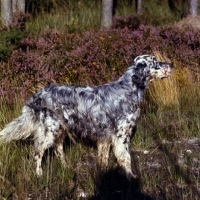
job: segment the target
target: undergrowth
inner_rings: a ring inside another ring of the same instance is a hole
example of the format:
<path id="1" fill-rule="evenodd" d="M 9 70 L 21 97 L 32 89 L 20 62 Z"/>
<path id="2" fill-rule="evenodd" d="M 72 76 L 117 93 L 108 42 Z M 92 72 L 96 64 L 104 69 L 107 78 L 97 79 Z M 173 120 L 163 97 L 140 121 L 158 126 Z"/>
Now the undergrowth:
<path id="1" fill-rule="evenodd" d="M 29 22 L 24 26 L 25 21 L 21 20 L 8 30 L 1 29 L 0 43 L 4 44 L 0 60 L 0 76 L 1 80 L 0 91 L 0 128 L 21 114 L 21 109 L 25 102 L 34 92 L 50 83 L 92 85 L 103 84 L 119 78 L 135 57 L 141 54 L 154 54 L 158 60 L 173 62 L 173 73 L 168 79 L 152 81 L 146 93 L 144 100 L 141 105 L 142 113 L 131 141 L 132 167 L 139 177 L 137 180 L 128 181 L 117 166 L 113 154 L 109 161 L 109 169 L 104 173 L 100 174 L 96 166 L 96 146 L 90 141 L 78 140 L 76 146 L 66 138 L 64 148 L 66 153 L 67 167 L 64 169 L 55 157 L 51 149 L 47 151 L 43 162 L 44 175 L 38 179 L 35 172 L 35 164 L 31 153 L 33 149 L 33 140 L 18 141 L 0 145 L 0 199 L 79 199 L 84 197 L 87 199 L 199 199 L 199 172 L 200 164 L 199 160 L 200 104 L 199 58 L 200 54 L 199 31 L 188 28 L 184 29 L 174 29 L 173 26 L 153 27 L 152 24 L 157 26 L 170 21 L 181 15 L 178 11 L 174 17 L 168 7 L 163 8 L 159 0 L 144 6 L 147 12 L 140 18 L 132 13 L 135 8 L 134 1 L 119 2 L 115 13 L 122 16 L 115 17 L 115 23 L 112 30 L 104 31 L 98 31 L 100 14 L 100 1 L 94 1 L 90 4 L 85 1 L 80 1 L 76 4 L 70 2 L 61 13 L 57 13 L 50 9 L 52 5 L 58 7 L 59 2 L 49 1 L 44 1 L 40 10 L 35 10 L 36 1 L 32 1 L 29 9 L 42 14 L 36 18 L 32 16 Z M 171 5 L 174 9 L 182 5 L 177 4 Z M 154 7 L 159 12 L 155 12 Z M 87 8 L 91 12 L 86 12 Z M 20 20 L 24 18 L 20 15 Z"/>

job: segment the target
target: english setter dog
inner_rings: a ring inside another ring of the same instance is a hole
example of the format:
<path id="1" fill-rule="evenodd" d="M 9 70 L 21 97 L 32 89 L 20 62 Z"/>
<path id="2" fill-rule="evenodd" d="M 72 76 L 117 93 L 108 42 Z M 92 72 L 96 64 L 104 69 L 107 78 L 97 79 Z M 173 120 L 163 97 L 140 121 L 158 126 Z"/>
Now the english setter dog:
<path id="1" fill-rule="evenodd" d="M 149 83 L 155 78 L 163 78 L 168 77 L 171 73 L 171 64 L 164 62 L 158 62 L 154 56 L 147 55 L 143 55 L 135 58 L 131 65 L 121 77 L 117 81 L 107 84 L 93 87 L 87 86 L 63 85 L 62 86 L 53 84 L 37 92 L 26 104 L 22 110 L 22 115 L 10 122 L 0 133 L 0 141 L 7 142 L 14 140 L 25 139 L 31 135 L 33 136 L 35 149 L 34 153 L 34 157 L 36 161 L 36 172 L 38 176 L 42 175 L 42 170 L 41 163 L 43 155 L 46 149 L 50 147 L 54 147 L 54 151 L 56 155 L 65 166 L 65 155 L 63 151 L 63 141 L 66 136 L 72 133 L 79 137 L 89 138 L 97 142 L 98 154 L 98 162 L 101 167 L 107 166 L 111 147 L 118 163 L 125 172 L 128 178 L 136 177 L 131 168 L 130 143 L 130 138 L 132 133 L 132 129 L 140 115 L 140 110 L 139 105 L 142 100 L 145 89 Z"/>

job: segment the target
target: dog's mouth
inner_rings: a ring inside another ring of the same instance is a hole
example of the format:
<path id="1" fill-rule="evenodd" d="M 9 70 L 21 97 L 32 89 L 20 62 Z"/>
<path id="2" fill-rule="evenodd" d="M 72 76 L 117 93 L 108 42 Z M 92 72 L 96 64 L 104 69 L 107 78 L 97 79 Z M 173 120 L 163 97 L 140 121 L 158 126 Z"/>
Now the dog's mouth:
<path id="1" fill-rule="evenodd" d="M 149 82 L 153 81 L 154 79 L 158 79 L 162 80 L 167 78 L 171 75 L 171 71 L 169 72 L 165 72 L 165 74 L 160 75 L 156 74 L 149 76 L 150 77 L 146 80 Z"/>
<path id="2" fill-rule="evenodd" d="M 162 80 L 169 77 L 170 76 L 172 72 L 171 68 L 169 68 L 165 69 L 159 76 L 159 73 L 158 73 L 156 78 L 158 78 Z"/>
<path id="3" fill-rule="evenodd" d="M 163 76 L 159 77 L 157 77 L 157 78 L 162 80 L 168 78 L 171 74 L 172 73 L 168 74 L 167 74 Z"/>
<path id="4" fill-rule="evenodd" d="M 155 71 L 152 73 L 151 74 L 146 80 L 149 82 L 151 82 L 155 79 L 159 79 L 162 80 L 167 78 L 171 75 L 172 71 L 171 67 L 166 67 L 166 68 Z"/>
<path id="5" fill-rule="evenodd" d="M 171 74 L 171 72 L 169 73 L 164 76 L 160 77 L 161 81 L 162 80 L 169 77 Z"/>

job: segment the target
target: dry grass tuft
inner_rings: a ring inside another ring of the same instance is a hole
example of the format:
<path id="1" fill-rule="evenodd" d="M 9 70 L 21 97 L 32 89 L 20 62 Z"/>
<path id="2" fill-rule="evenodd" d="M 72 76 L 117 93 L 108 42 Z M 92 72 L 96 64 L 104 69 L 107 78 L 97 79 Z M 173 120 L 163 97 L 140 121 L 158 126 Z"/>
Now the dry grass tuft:
<path id="1" fill-rule="evenodd" d="M 188 17 L 184 18 L 180 21 L 174 24 L 175 28 L 183 29 L 184 28 L 189 28 L 187 27 L 195 29 L 200 30 L 200 16 L 189 16 L 191 15 L 187 16 Z"/>
<path id="2" fill-rule="evenodd" d="M 154 103 L 158 105 L 159 109 L 161 109 L 165 107 L 174 106 L 179 106 L 179 88 L 176 77 L 176 73 L 174 72 L 172 72 L 171 76 L 163 80 L 154 80 L 149 88 L 148 93 L 150 97 L 153 102 Z M 163 54 L 162 54 L 158 51 L 154 51 L 153 53 L 159 61 L 168 62 L 172 62 Z"/>

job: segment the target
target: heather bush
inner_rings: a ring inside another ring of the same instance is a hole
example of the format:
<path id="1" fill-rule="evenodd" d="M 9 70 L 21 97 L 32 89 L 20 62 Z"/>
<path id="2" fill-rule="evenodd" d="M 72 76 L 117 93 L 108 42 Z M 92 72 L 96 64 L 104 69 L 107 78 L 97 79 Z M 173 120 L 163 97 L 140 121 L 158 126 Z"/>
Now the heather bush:
<path id="1" fill-rule="evenodd" d="M 136 29 L 121 28 L 98 32 L 90 31 L 78 34 L 71 33 L 54 29 L 47 27 L 41 34 L 34 37 L 27 37 L 18 44 L 18 48 L 13 51 L 8 63 L 6 64 L 2 62 L 0 66 L 2 79 L 6 76 L 6 80 L 12 85 L 13 79 L 17 80 L 17 89 L 24 93 L 28 93 L 32 87 L 37 87 L 41 82 L 45 85 L 51 82 L 77 84 L 85 84 L 96 85 L 115 80 L 120 77 L 136 56 L 143 54 L 152 54 L 153 51 L 157 50 L 166 54 L 172 60 L 176 60 L 179 64 L 184 63 L 184 65 L 192 69 L 199 63 L 200 51 L 200 32 L 192 30 L 177 30 L 168 27 L 160 28 L 156 28 L 146 25 L 141 25 Z M 4 94 L 4 100 L 6 97 L 6 90 L 4 86 L 9 84 L 5 83 L 1 89 Z"/>
<path id="2" fill-rule="evenodd" d="M 168 27 L 170 28 L 162 29 L 160 33 L 161 37 L 165 40 L 165 43 L 166 51 L 169 51 L 172 56 L 173 54 L 177 61 L 179 61 L 188 65 L 193 65 L 194 67 L 194 62 L 199 63 L 200 48 L 199 31 L 197 30 L 186 28 L 188 29 L 173 29 L 173 27 Z"/>

